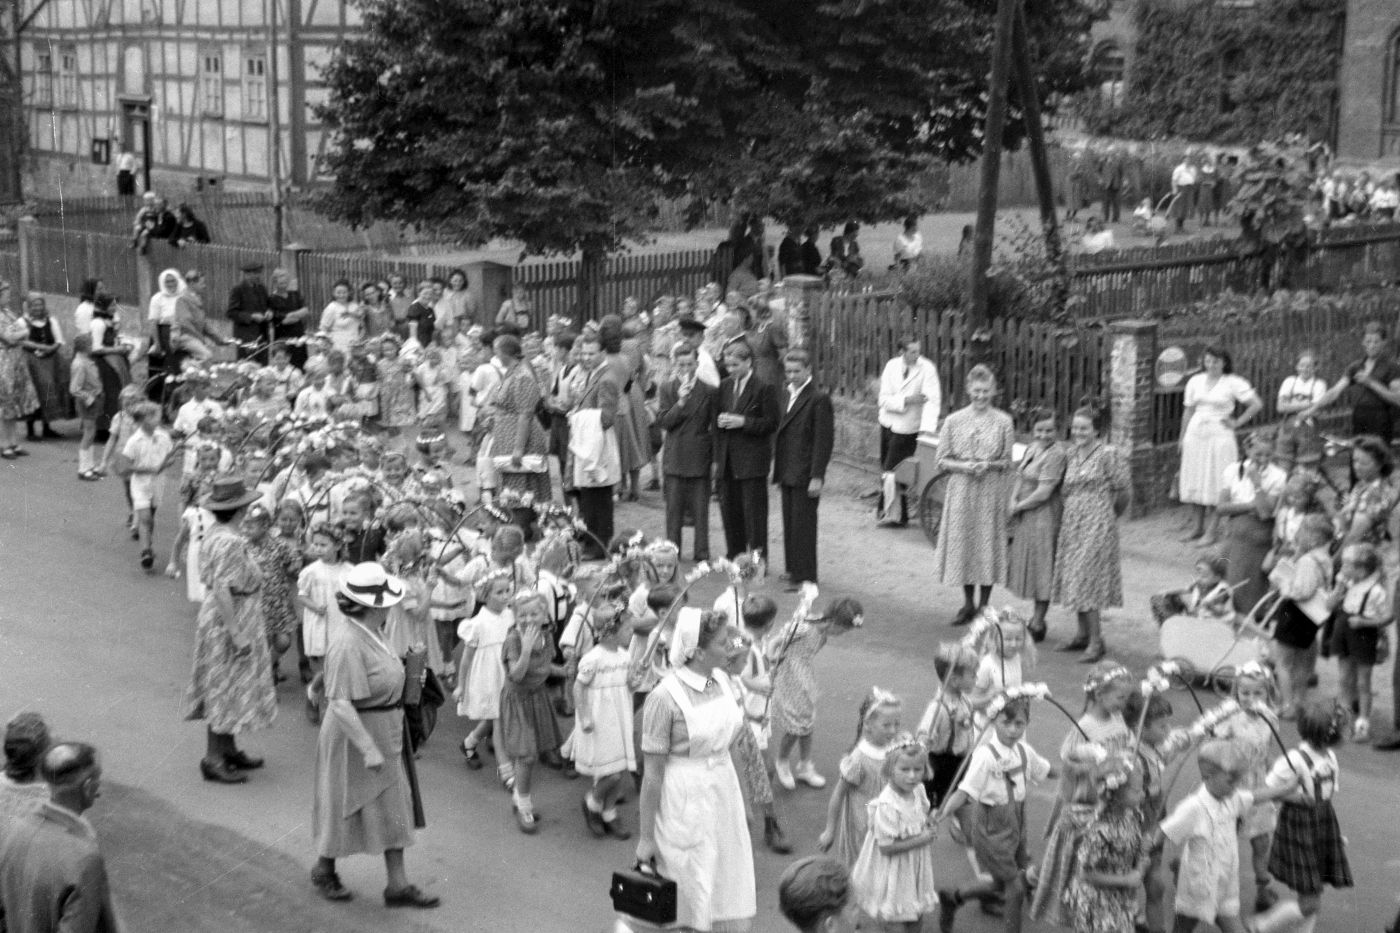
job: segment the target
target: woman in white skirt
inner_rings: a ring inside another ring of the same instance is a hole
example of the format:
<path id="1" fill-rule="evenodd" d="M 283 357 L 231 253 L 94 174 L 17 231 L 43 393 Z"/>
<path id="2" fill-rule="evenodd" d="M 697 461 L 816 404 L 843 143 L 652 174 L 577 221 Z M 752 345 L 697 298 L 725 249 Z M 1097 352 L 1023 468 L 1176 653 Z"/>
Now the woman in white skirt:
<path id="1" fill-rule="evenodd" d="M 1230 353 L 1213 345 L 1204 349 L 1203 371 L 1191 377 L 1185 387 L 1183 425 L 1180 442 L 1179 497 L 1181 502 L 1194 507 L 1195 526 L 1183 540 L 1200 542 L 1204 546 L 1213 545 L 1216 539 L 1215 507 L 1220 501 L 1225 469 L 1239 460 L 1236 431 L 1258 414 L 1263 404 L 1247 380 L 1234 374 Z M 1235 412 L 1238 406 L 1244 407 L 1236 417 Z"/>
<path id="2" fill-rule="evenodd" d="M 678 886 L 677 927 L 698 933 L 748 933 L 757 910 L 751 843 L 739 781 L 728 750 L 735 735 L 744 725 L 733 684 L 721 668 L 728 658 L 728 629 L 723 615 L 683 612 L 677 623 L 670 648 L 673 669 L 649 695 L 643 713 L 642 750 L 646 759 L 640 801 L 640 835 L 637 851 L 639 861 L 652 864 Z"/>

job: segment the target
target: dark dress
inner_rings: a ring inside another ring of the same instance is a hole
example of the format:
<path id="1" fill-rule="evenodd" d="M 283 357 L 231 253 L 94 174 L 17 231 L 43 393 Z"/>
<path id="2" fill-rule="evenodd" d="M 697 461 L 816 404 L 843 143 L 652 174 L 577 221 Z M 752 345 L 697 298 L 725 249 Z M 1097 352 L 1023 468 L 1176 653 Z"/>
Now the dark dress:
<path id="1" fill-rule="evenodd" d="M 501 753 L 512 758 L 529 758 L 561 748 L 563 740 L 545 684 L 549 676 L 553 655 L 550 632 L 546 630 L 540 644 L 534 646 L 523 678 L 518 682 L 509 677 L 509 672 L 523 652 L 520 631 L 512 626 L 503 645 L 502 656 L 507 672 L 500 699 L 497 742 Z"/>
<path id="2" fill-rule="evenodd" d="M 97 421 L 98 438 L 110 430 L 111 422 L 121 410 L 120 392 L 131 380 L 128 361 L 123 354 L 102 354 L 94 356 L 103 388 L 103 410 Z M 107 348 L 116 347 L 118 342 L 118 324 L 114 317 L 97 312 L 95 316 L 94 326 L 98 320 L 105 322 L 99 346 Z"/>
<path id="3" fill-rule="evenodd" d="M 61 349 L 57 352 L 42 357 L 32 350 L 26 350 L 26 359 L 31 379 L 39 399 L 40 407 L 36 415 L 46 421 L 55 421 L 69 417 L 70 403 L 67 391 L 68 376 Z M 51 319 L 37 324 L 33 320 L 25 318 L 29 330 L 28 341 L 49 346 L 58 346 Z"/>
<path id="4" fill-rule="evenodd" d="M 299 291 L 292 290 L 284 294 L 268 294 L 266 307 L 274 313 L 274 340 L 281 341 L 298 339 L 305 336 L 305 321 L 287 322 L 283 319 L 288 314 L 306 306 L 306 302 Z M 299 369 L 303 368 L 308 354 L 305 345 L 292 345 L 288 347 L 292 365 Z"/>

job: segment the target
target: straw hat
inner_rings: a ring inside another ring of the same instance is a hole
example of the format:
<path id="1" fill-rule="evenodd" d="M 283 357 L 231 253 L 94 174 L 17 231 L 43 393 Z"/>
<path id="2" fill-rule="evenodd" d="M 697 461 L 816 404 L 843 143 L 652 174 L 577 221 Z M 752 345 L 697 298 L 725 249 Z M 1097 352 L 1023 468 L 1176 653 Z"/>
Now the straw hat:
<path id="1" fill-rule="evenodd" d="M 360 605 L 370 608 L 386 608 L 401 602 L 406 591 L 402 581 L 386 572 L 378 562 L 366 562 L 355 565 L 342 578 L 338 588 L 339 594 Z"/>

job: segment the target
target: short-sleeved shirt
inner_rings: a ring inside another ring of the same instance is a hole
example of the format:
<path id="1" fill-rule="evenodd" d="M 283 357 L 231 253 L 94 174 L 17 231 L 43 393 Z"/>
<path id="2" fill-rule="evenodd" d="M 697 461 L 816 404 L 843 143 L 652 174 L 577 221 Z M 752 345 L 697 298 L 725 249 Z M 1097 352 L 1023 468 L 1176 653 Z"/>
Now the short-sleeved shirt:
<path id="1" fill-rule="evenodd" d="M 1293 375 L 1284 379 L 1279 388 L 1277 399 L 1280 406 L 1284 404 L 1314 404 L 1322 398 L 1328 388 L 1325 380 L 1315 376 L 1310 379 L 1306 379 Z"/>
<path id="2" fill-rule="evenodd" d="M 165 431 L 159 429 L 148 436 L 144 431 L 139 430 L 129 438 L 122 450 L 123 455 L 130 459 L 135 470 L 143 472 L 153 472 L 161 469 L 174 449 L 173 441 Z"/>
<path id="3" fill-rule="evenodd" d="M 668 689 L 654 689 L 648 696 L 643 712 L 641 740 L 643 753 L 676 757 L 684 757 L 689 755 L 689 736 L 685 716 Z M 709 679 L 685 667 L 674 671 L 683 689 L 687 691 L 693 704 L 697 706 L 712 702 L 728 702 L 717 678 L 728 676 L 718 670 Z"/>
<path id="4" fill-rule="evenodd" d="M 1312 804 L 1316 801 L 1329 801 L 1334 797 L 1339 787 L 1339 766 L 1335 753 L 1329 750 L 1319 751 L 1304 741 L 1299 747 L 1290 751 L 1276 760 L 1265 778 L 1265 785 L 1270 788 L 1285 787 L 1297 780 L 1298 786 L 1286 801 Z"/>
<path id="5" fill-rule="evenodd" d="M 1026 800 L 1027 780 L 1039 783 L 1047 778 L 1052 765 L 1023 740 L 1017 742 L 1015 747 L 1004 746 L 993 732 L 989 732 L 987 739 L 974 750 L 966 773 L 958 788 L 974 800 L 990 807 Z M 1008 798 L 1007 778 L 1011 784 L 1011 799 Z M 1020 766 L 1024 754 L 1025 767 Z"/>
<path id="6" fill-rule="evenodd" d="M 1373 574 L 1365 579 L 1348 585 L 1341 604 L 1341 609 L 1348 617 L 1353 626 L 1357 626 L 1357 620 L 1364 620 L 1363 625 L 1368 622 L 1373 626 L 1387 625 L 1391 618 L 1390 601 L 1386 587 L 1378 574 Z"/>

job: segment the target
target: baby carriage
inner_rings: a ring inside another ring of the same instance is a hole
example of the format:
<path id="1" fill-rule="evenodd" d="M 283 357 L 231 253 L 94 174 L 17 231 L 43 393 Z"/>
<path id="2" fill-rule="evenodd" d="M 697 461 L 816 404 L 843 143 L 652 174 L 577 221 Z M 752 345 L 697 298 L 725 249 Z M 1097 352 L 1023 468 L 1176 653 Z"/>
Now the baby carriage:
<path id="1" fill-rule="evenodd" d="M 1153 237 L 1158 246 L 1166 240 L 1171 226 L 1173 214 L 1179 194 L 1169 193 L 1157 202 L 1150 215 L 1144 218 L 1135 212 L 1134 231 L 1137 235 Z"/>
<path id="2" fill-rule="evenodd" d="M 1279 592 L 1271 589 L 1247 613 L 1224 616 L 1177 614 L 1163 620 L 1159 635 L 1159 653 L 1164 659 L 1179 662 L 1199 680 L 1218 689 L 1230 685 L 1238 668 L 1250 661 L 1270 662 L 1268 647 L 1271 641 L 1274 616 L 1281 600 Z"/>

